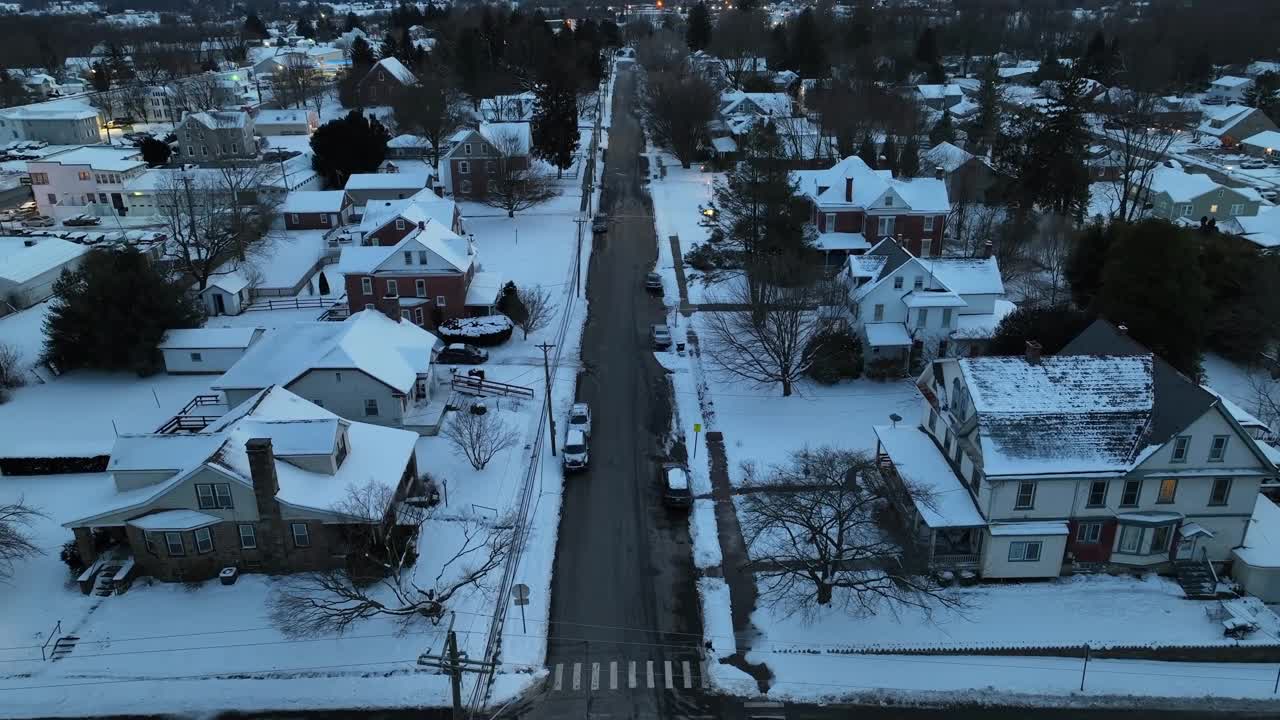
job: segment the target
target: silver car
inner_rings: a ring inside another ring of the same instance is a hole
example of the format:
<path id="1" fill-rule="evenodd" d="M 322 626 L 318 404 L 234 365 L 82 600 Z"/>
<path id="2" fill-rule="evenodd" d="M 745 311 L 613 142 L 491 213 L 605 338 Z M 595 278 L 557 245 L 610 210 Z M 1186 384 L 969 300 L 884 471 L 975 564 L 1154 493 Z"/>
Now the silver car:
<path id="1" fill-rule="evenodd" d="M 669 349 L 672 344 L 672 339 L 670 331 L 667 325 L 663 324 L 653 324 L 651 328 L 650 336 L 652 345 L 654 349 L 663 350 Z"/>

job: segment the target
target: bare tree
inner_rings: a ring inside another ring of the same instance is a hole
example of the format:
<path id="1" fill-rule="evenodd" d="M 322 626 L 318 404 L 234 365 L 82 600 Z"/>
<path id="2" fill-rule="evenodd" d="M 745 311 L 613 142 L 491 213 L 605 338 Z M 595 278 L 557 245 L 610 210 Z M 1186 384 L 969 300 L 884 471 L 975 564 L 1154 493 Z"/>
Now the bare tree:
<path id="1" fill-rule="evenodd" d="M 821 605 L 867 614 L 909 606 L 927 611 L 940 606 L 957 606 L 958 600 L 927 577 L 908 573 L 898 559 L 902 548 L 881 529 L 879 513 L 900 499 L 903 489 L 881 478 L 872 458 L 863 453 L 824 447 L 793 452 L 787 463 L 774 467 L 764 478 L 748 464 L 739 512 L 755 578 L 761 583 L 761 599 L 786 613 L 813 613 Z"/>
<path id="2" fill-rule="evenodd" d="M 1031 274 L 1033 287 L 1028 288 L 1023 297 L 1033 298 L 1051 307 L 1066 299 L 1066 283 L 1065 274 L 1076 234 L 1076 228 L 1071 218 L 1051 213 L 1038 218 L 1036 231 L 1028 246 L 1030 260 L 1035 271 Z"/>
<path id="3" fill-rule="evenodd" d="M 9 396 L 9 391 L 25 384 L 23 361 L 23 356 L 17 347 L 6 343 L 0 343 L 0 403 L 7 401 Z"/>
<path id="4" fill-rule="evenodd" d="M 957 202 L 952 204 L 947 220 L 947 231 L 944 237 L 949 240 L 946 254 L 964 257 L 975 257 L 982 253 L 987 244 L 995 242 L 997 228 L 1007 214 L 1007 210 L 1002 206 L 973 202 Z"/>
<path id="5" fill-rule="evenodd" d="M 148 116 L 147 108 L 148 100 L 146 85 L 139 81 L 135 81 L 118 86 L 116 90 L 118 99 L 117 108 L 124 111 L 128 115 L 140 121 L 145 121 Z"/>
<path id="6" fill-rule="evenodd" d="M 742 81 L 747 75 L 762 71 L 764 67 L 757 67 L 757 62 L 763 55 L 768 43 L 766 17 L 762 10 L 731 10 L 721 13 L 712 40 L 711 51 L 722 60 L 727 79 L 735 89 L 741 88 Z"/>
<path id="7" fill-rule="evenodd" d="M 274 625 L 287 635 L 307 637 L 344 632 L 359 621 L 379 617 L 393 618 L 404 630 L 423 619 L 436 625 L 459 594 L 471 588 L 485 589 L 485 578 L 502 564 L 511 550 L 514 536 L 512 523 L 503 520 L 492 524 L 475 520 L 454 520 L 461 528 L 461 542 L 432 577 L 416 568 L 416 543 L 429 516 L 425 509 L 409 502 L 398 502 L 390 487 L 372 482 L 366 485 L 349 487 L 347 498 L 335 505 L 334 511 L 349 519 L 351 545 L 348 555 L 363 566 L 362 570 L 340 569 L 294 575 L 281 582 L 269 600 L 268 613 Z"/>
<path id="8" fill-rule="evenodd" d="M 499 155 L 495 162 L 494 173 L 488 175 L 487 192 L 482 200 L 488 205 L 506 210 L 508 217 L 513 217 L 516 212 L 523 211 L 550 200 L 559 194 L 551 176 L 536 167 L 530 154 L 530 150 L 514 132 L 499 132 L 492 142 Z"/>
<path id="9" fill-rule="evenodd" d="M 1276 382 L 1276 372 L 1268 373 L 1255 369 L 1249 371 L 1248 378 L 1249 389 L 1252 396 L 1251 410 L 1258 419 L 1267 426 L 1267 442 L 1275 442 L 1277 429 L 1280 429 L 1280 382 Z"/>
<path id="10" fill-rule="evenodd" d="M 43 552 L 30 537 L 31 526 L 38 520 L 46 517 L 43 513 L 30 506 L 21 497 L 14 502 L 0 505 L 0 580 L 9 580 L 12 576 L 14 563 L 24 559 L 38 555 Z"/>
<path id="11" fill-rule="evenodd" d="M 654 142 L 668 149 L 680 160 L 682 167 L 689 168 L 699 151 L 709 140 L 707 126 L 715 117 L 720 95 L 709 82 L 696 72 L 673 72 L 650 73 L 646 86 L 646 107 Z"/>
<path id="12" fill-rule="evenodd" d="M 547 326 L 553 318 L 557 307 L 553 301 L 550 293 L 540 285 L 533 286 L 522 286 L 516 292 L 523 310 L 516 324 L 522 329 L 524 339 L 528 339 L 529 333 L 539 331 Z"/>
<path id="13" fill-rule="evenodd" d="M 490 461 L 500 452 L 517 444 L 519 438 L 519 434 L 493 412 L 476 413 L 471 408 L 458 412 L 450 423 L 446 427 L 443 434 L 460 454 L 464 456 L 475 470 L 483 470 Z"/>
<path id="14" fill-rule="evenodd" d="M 1109 102 L 1100 106 L 1100 114 L 1104 122 L 1103 132 L 1115 158 L 1118 176 L 1110 187 L 1114 195 L 1115 219 L 1128 222 L 1135 221 L 1141 215 L 1156 167 L 1162 162 L 1175 136 L 1173 130 L 1158 119 L 1158 111 L 1162 100 L 1154 94 L 1118 89 L 1111 92 Z"/>
<path id="15" fill-rule="evenodd" d="M 221 107 L 223 94 L 217 76 L 211 72 L 193 77 L 173 80 L 167 84 L 166 89 L 175 112 L 174 123 L 178 121 L 183 112 L 200 112 L 217 110 Z"/>
<path id="16" fill-rule="evenodd" d="M 432 165 L 438 167 L 440 154 L 448 138 L 464 121 L 460 92 L 451 77 L 443 69 L 437 72 L 427 73 L 416 83 L 397 92 L 392 99 L 394 118 L 399 132 L 417 135 L 426 139 L 430 145 Z M 500 96 L 496 99 L 499 118 L 508 104 L 506 100 L 517 96 Z"/>
<path id="17" fill-rule="evenodd" d="M 835 322 L 842 306 L 839 283 L 822 280 L 809 284 L 787 287 L 739 280 L 733 283 L 727 297 L 715 299 L 735 309 L 705 313 L 711 341 L 709 354 L 714 365 L 727 374 L 763 386 L 781 384 L 783 397 L 792 395 L 795 383 L 800 380 L 815 360 L 815 338 Z"/>
<path id="18" fill-rule="evenodd" d="M 648 72 L 668 72 L 678 70 L 683 64 L 688 54 L 688 48 L 684 38 L 678 33 L 665 28 L 638 40 L 635 44 L 636 59 Z"/>
<path id="19" fill-rule="evenodd" d="M 286 56 L 283 64 L 274 81 L 275 101 L 283 107 L 303 107 L 316 93 L 317 89 L 322 83 L 319 71 L 309 56 L 298 53 L 291 53 Z"/>

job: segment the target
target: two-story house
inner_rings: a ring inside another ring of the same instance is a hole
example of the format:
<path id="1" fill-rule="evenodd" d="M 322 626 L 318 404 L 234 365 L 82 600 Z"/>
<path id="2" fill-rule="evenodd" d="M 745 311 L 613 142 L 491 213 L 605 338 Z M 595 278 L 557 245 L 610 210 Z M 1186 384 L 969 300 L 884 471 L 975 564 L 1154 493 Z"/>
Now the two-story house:
<path id="1" fill-rule="evenodd" d="M 175 130 L 178 140 L 178 157 L 174 160 L 201 162 L 256 157 L 257 146 L 254 134 L 254 122 L 252 116 L 242 111 L 211 111 L 187 114 Z"/>
<path id="2" fill-rule="evenodd" d="M 792 173 L 799 191 L 809 199 L 819 248 L 827 245 L 848 247 L 853 254 L 869 248 L 884 238 L 901 238 L 905 248 L 916 257 L 940 256 L 946 217 L 950 207 L 945 181 L 935 178 L 896 179 L 889 170 L 873 170 L 859 157 L 851 156 L 824 170 L 799 170 Z"/>
<path id="3" fill-rule="evenodd" d="M 259 111 L 255 119 L 255 131 L 259 134 L 265 136 L 279 136 L 302 135 L 310 136 L 319 126 L 319 118 L 315 111 L 304 109 L 267 109 Z"/>
<path id="4" fill-rule="evenodd" d="M 299 323 L 277 329 L 253 345 L 236 363 L 212 384 L 212 388 L 225 394 L 228 406 L 235 406 L 267 387 L 278 385 L 344 418 L 433 434 L 439 414 L 426 421 L 426 412 L 443 411 L 444 396 L 435 389 L 433 358 L 440 341 L 417 325 L 390 318 L 380 312 L 355 312 L 344 322 L 319 321 Z"/>
<path id="5" fill-rule="evenodd" d="M 926 151 L 921 158 L 920 176 L 944 179 L 949 201 L 961 203 L 990 203 L 998 201 L 1000 194 L 1000 178 L 986 157 L 976 156 L 949 142 L 942 142 Z"/>
<path id="6" fill-rule="evenodd" d="M 0 145 L 15 140 L 41 141 L 55 145 L 71 145 L 99 143 L 102 139 L 102 120 L 98 110 L 91 107 L 49 103 L 0 109 Z"/>
<path id="7" fill-rule="evenodd" d="M 868 350 L 865 356 L 869 362 L 893 362 L 905 372 L 913 359 L 971 354 L 982 347 L 992 336 L 1001 319 L 1016 307 L 1004 299 L 1004 288 L 995 257 L 976 258 L 916 257 L 893 239 L 884 239 L 865 254 L 850 256 L 839 276 L 847 289 L 850 325 L 859 331 Z"/>
<path id="8" fill-rule="evenodd" d="M 1201 218 L 1215 219 L 1221 224 L 1237 217 L 1257 215 L 1262 199 L 1258 191 L 1250 187 L 1231 188 L 1219 184 L 1207 175 L 1188 173 L 1181 168 L 1159 165 L 1150 171 L 1148 186 L 1142 199 L 1151 203 L 1150 215 L 1159 218 L 1186 225 L 1198 225 Z M 1135 182 L 1133 191 L 1141 192 L 1141 188 Z"/>
<path id="9" fill-rule="evenodd" d="M 1260 109 L 1242 105 L 1234 104 L 1223 106 L 1205 108 L 1201 124 L 1197 127 L 1196 132 L 1218 138 L 1224 146 L 1231 147 L 1244 139 L 1265 131 L 1278 129 L 1276 124 Z"/>
<path id="10" fill-rule="evenodd" d="M 1246 93 L 1253 83 L 1250 78 L 1229 75 L 1225 75 L 1212 81 L 1206 94 L 1207 98 L 1212 98 L 1225 103 L 1237 103 L 1242 102 Z"/>
<path id="11" fill-rule="evenodd" d="M 388 105 L 398 92 L 415 84 L 417 79 L 413 72 L 395 57 L 380 59 L 365 75 L 359 82 L 358 89 L 361 100 L 367 105 Z"/>
<path id="12" fill-rule="evenodd" d="M 415 459 L 416 433 L 344 419 L 282 388 L 273 386 L 257 392 L 200 433 L 118 436 L 107 469 L 114 482 L 115 492 L 94 502 L 91 514 L 63 524 L 73 531 L 83 560 L 94 565 L 105 535 L 108 545 L 101 564 L 165 581 L 196 581 L 215 577 L 225 568 L 274 574 L 346 568 L 349 540 L 355 527 L 386 523 L 386 518 L 353 515 L 340 508 L 350 489 L 373 482 L 388 487 L 397 501 L 421 494 Z"/>
<path id="13" fill-rule="evenodd" d="M 80 147 L 47 156 L 27 163 L 34 198 L 41 214 L 59 218 L 79 214 L 89 214 L 108 217 L 127 214 L 126 184 L 143 174 L 147 167 L 138 148 L 119 148 L 102 145 Z"/>
<path id="14" fill-rule="evenodd" d="M 961 103 L 965 97 L 961 86 L 956 84 L 920 84 L 913 86 L 912 95 L 916 101 L 928 108 L 939 111 L 949 109 Z"/>
<path id="15" fill-rule="evenodd" d="M 888 478 L 901 480 L 912 498 L 901 510 L 934 566 L 975 569 L 988 578 L 1054 577 L 1070 566 L 1168 570 L 1224 563 L 1244 537 L 1262 479 L 1275 476 L 1276 468 L 1223 401 L 1129 338 L 1124 329 L 1099 319 L 1056 356 L 1041 357 L 1038 344 L 1029 343 L 1025 356 L 942 359 L 929 365 L 916 382 L 924 398 L 920 423 L 876 427 L 879 463 Z"/>
<path id="16" fill-rule="evenodd" d="M 403 200 L 382 200 L 372 201 L 362 207 L 359 225 L 350 230 L 358 244 L 388 246 L 396 245 L 411 231 L 422 223 L 433 222 L 442 225 L 458 235 L 465 235 L 463 219 L 457 203 L 430 190 L 423 190 Z"/>
<path id="17" fill-rule="evenodd" d="M 286 230 L 297 230 L 332 229 L 346 226 L 351 222 L 355 204 L 344 190 L 325 191 L 305 190 L 289 192 L 280 207 L 280 212 L 284 219 Z"/>
<path id="18" fill-rule="evenodd" d="M 510 171 L 521 171 L 529 167 L 532 142 L 531 125 L 526 122 L 480 122 L 477 128 L 460 130 L 450 138 L 450 149 L 441 157 L 441 178 L 443 183 L 456 198 L 480 199 L 487 195 L 491 179 L 501 171 L 500 162 Z"/>

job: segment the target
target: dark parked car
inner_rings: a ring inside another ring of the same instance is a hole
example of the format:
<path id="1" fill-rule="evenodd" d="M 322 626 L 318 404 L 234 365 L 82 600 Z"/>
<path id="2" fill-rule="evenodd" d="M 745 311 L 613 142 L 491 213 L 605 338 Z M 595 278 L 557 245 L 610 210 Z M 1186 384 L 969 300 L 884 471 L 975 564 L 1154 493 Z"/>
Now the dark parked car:
<path id="1" fill-rule="evenodd" d="M 687 508 L 691 506 L 693 498 L 691 493 L 688 469 L 684 465 L 677 463 L 664 463 L 660 469 L 660 479 L 664 503 L 670 507 Z"/>
<path id="2" fill-rule="evenodd" d="M 445 364 L 481 364 L 488 360 L 488 352 L 467 344 L 454 343 L 441 350 L 437 356 L 436 361 Z"/>
<path id="3" fill-rule="evenodd" d="M 609 228 L 609 223 L 608 216 L 604 214 L 599 214 L 593 219 L 592 226 L 592 232 L 596 234 L 602 234 L 607 232 Z"/>
<path id="4" fill-rule="evenodd" d="M 102 221 L 102 217 L 81 214 L 73 217 L 68 218 L 63 221 L 63 225 L 68 227 L 91 226 L 99 225 Z"/>
<path id="5" fill-rule="evenodd" d="M 655 272 L 649 272 L 646 276 L 644 286 L 647 292 L 663 295 L 664 290 L 661 276 Z"/>

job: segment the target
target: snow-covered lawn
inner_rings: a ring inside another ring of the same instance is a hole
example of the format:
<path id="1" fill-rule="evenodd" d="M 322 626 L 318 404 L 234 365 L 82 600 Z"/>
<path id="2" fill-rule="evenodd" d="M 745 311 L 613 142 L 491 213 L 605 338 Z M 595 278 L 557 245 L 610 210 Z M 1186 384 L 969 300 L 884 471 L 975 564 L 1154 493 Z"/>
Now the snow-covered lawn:
<path id="1" fill-rule="evenodd" d="M 0 317 L 0 342 L 17 350 L 21 357 L 20 361 L 24 367 L 29 367 L 37 362 L 43 351 L 44 339 L 43 324 L 48 311 L 49 302 L 45 301 L 26 309 Z"/>
<path id="2" fill-rule="evenodd" d="M 722 563 L 721 549 L 719 544 L 717 524 L 715 513 L 715 501 L 711 499 L 696 499 L 690 514 L 690 533 L 693 549 L 695 567 L 702 569 L 718 566 Z"/>

